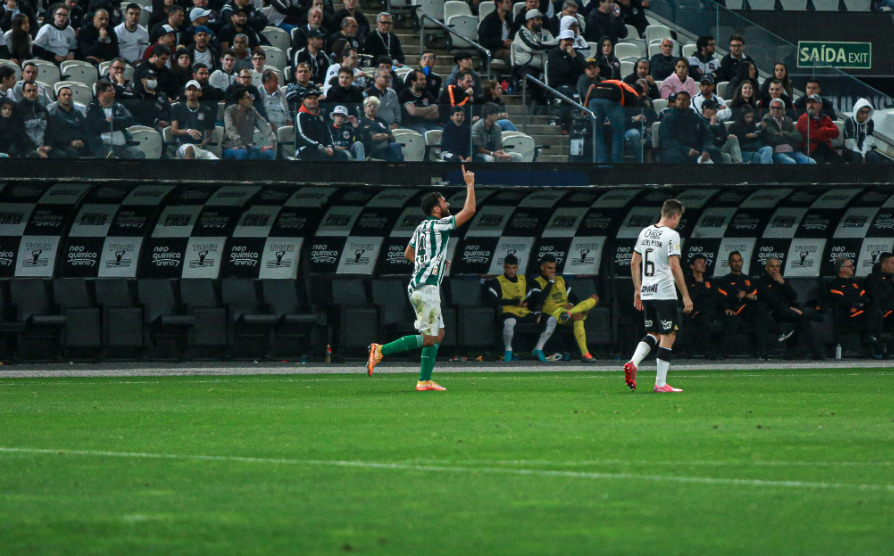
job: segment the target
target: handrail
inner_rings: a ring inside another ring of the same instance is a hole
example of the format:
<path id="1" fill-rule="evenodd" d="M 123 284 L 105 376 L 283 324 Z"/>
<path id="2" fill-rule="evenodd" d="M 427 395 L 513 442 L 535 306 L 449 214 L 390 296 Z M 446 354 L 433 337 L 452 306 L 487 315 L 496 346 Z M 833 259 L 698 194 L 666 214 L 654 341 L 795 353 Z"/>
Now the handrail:
<path id="1" fill-rule="evenodd" d="M 596 117 L 591 110 L 584 106 L 538 79 L 529 74 L 524 75 L 525 80 L 530 81 L 540 86 L 561 100 L 585 112 L 592 121 L 592 162 L 596 163 L 596 135 L 598 127 L 596 124 Z M 525 109 L 525 117 L 523 126 L 527 134 L 527 83 L 523 88 L 523 105 Z"/>
<path id="2" fill-rule="evenodd" d="M 448 32 L 468 42 L 474 48 L 486 56 L 487 62 L 487 79 L 491 80 L 491 69 L 492 55 L 489 49 L 484 47 L 478 43 L 458 32 L 424 12 L 418 12 L 420 27 L 420 56 L 425 51 L 424 38 L 425 27 L 424 23 L 426 19 L 430 20 L 443 30 Z M 420 5 L 416 5 L 417 10 L 423 7 Z"/>

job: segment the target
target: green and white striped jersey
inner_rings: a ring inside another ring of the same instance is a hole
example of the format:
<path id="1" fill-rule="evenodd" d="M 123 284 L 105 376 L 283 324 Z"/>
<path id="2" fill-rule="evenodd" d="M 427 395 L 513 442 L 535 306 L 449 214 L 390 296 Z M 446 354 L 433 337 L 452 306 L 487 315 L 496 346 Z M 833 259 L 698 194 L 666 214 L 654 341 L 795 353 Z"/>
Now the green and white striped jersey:
<path id="1" fill-rule="evenodd" d="M 449 216 L 439 220 L 431 216 L 417 226 L 409 243 L 415 251 L 414 271 L 408 289 L 409 293 L 424 285 L 432 285 L 439 286 L 443 278 L 445 267 L 445 260 L 447 253 L 447 246 L 451 231 L 456 229 L 456 221 L 454 216 Z"/>

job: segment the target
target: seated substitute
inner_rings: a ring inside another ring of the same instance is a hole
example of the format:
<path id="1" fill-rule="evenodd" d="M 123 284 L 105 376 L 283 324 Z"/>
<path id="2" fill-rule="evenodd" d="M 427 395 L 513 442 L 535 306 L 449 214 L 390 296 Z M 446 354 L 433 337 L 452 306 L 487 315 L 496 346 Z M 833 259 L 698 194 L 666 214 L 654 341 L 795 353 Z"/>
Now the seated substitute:
<path id="1" fill-rule="evenodd" d="M 528 308 L 526 294 L 527 281 L 525 276 L 518 276 L 518 258 L 510 253 L 504 260 L 504 274 L 496 277 L 486 284 L 486 291 L 493 297 L 493 301 L 501 306 L 501 316 L 503 321 L 502 334 L 504 345 L 504 362 L 511 362 L 513 358 L 513 343 L 515 325 L 519 323 L 542 323 L 544 328 L 532 353 L 532 357 L 544 362 L 547 360 L 543 353 L 544 346 L 553 333 L 557 323 L 556 317 L 533 312 Z"/>
<path id="2" fill-rule="evenodd" d="M 781 261 L 777 258 L 770 257 L 765 264 L 765 273 L 755 281 L 760 302 L 765 304 L 776 323 L 794 323 L 797 342 L 789 342 L 786 346 L 786 359 L 794 358 L 796 348 L 806 349 L 810 351 L 811 359 L 820 360 L 826 359 L 819 345 L 815 340 L 811 322 L 811 318 L 815 313 L 812 309 L 800 308 L 797 302 L 797 294 L 790 284 L 781 274 Z"/>
<path id="3" fill-rule="evenodd" d="M 577 299 L 566 285 L 563 276 L 556 276 L 556 258 L 551 255 L 545 255 L 541 260 L 540 268 L 541 274 L 532 281 L 531 289 L 528 293 L 528 303 L 529 307 L 539 308 L 543 314 L 555 317 L 559 324 L 566 325 L 570 323 L 573 327 L 573 332 L 581 352 L 583 362 L 596 362 L 587 347 L 584 323 L 588 312 L 596 306 L 599 300 L 598 296 L 594 294 L 576 304 L 571 301 Z M 541 354 L 534 354 L 540 358 Z"/>
<path id="4" fill-rule="evenodd" d="M 825 303 L 832 308 L 833 325 L 836 332 L 836 341 L 842 334 L 851 333 L 856 333 L 862 336 L 864 343 L 869 346 L 870 355 L 876 358 L 881 358 L 881 354 L 878 348 L 878 338 L 874 336 L 869 323 L 868 299 L 866 291 L 858 281 L 854 278 L 855 266 L 851 259 L 843 256 L 836 259 L 833 264 L 837 274 L 828 284 L 825 294 Z"/>

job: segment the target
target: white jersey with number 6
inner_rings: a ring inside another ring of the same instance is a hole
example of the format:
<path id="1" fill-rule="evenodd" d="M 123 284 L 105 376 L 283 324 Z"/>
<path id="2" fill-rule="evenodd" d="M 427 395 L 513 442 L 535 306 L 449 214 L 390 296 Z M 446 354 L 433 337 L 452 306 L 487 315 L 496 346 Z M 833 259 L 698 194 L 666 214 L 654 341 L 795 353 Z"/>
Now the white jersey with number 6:
<path id="1" fill-rule="evenodd" d="M 679 234 L 671 228 L 652 225 L 640 231 L 634 250 L 642 256 L 641 271 L 641 300 L 677 300 L 674 278 L 669 263 L 670 256 L 681 256 L 681 242 Z"/>

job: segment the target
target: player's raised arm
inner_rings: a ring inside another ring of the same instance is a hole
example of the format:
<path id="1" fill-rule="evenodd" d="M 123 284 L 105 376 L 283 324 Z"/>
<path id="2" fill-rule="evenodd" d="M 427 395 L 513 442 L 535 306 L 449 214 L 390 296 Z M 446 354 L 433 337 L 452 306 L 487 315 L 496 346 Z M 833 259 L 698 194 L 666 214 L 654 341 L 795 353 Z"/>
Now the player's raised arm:
<path id="1" fill-rule="evenodd" d="M 642 256 L 638 252 L 634 251 L 632 257 L 630 266 L 634 290 L 634 306 L 638 311 L 642 311 L 643 307 L 641 299 L 641 288 L 642 284 L 641 269 Z"/>
<path id="2" fill-rule="evenodd" d="M 681 266 L 680 257 L 675 255 L 671 255 L 668 260 L 673 276 L 675 282 L 682 295 L 684 306 L 683 312 L 687 314 L 691 313 L 693 309 L 693 303 L 688 292 L 688 290 Z"/>
<path id="3" fill-rule="evenodd" d="M 456 226 L 459 227 L 469 221 L 476 211 L 476 203 L 474 187 L 474 173 L 466 171 L 463 164 L 462 170 L 467 189 L 467 196 L 462 210 L 455 215 Z"/>

